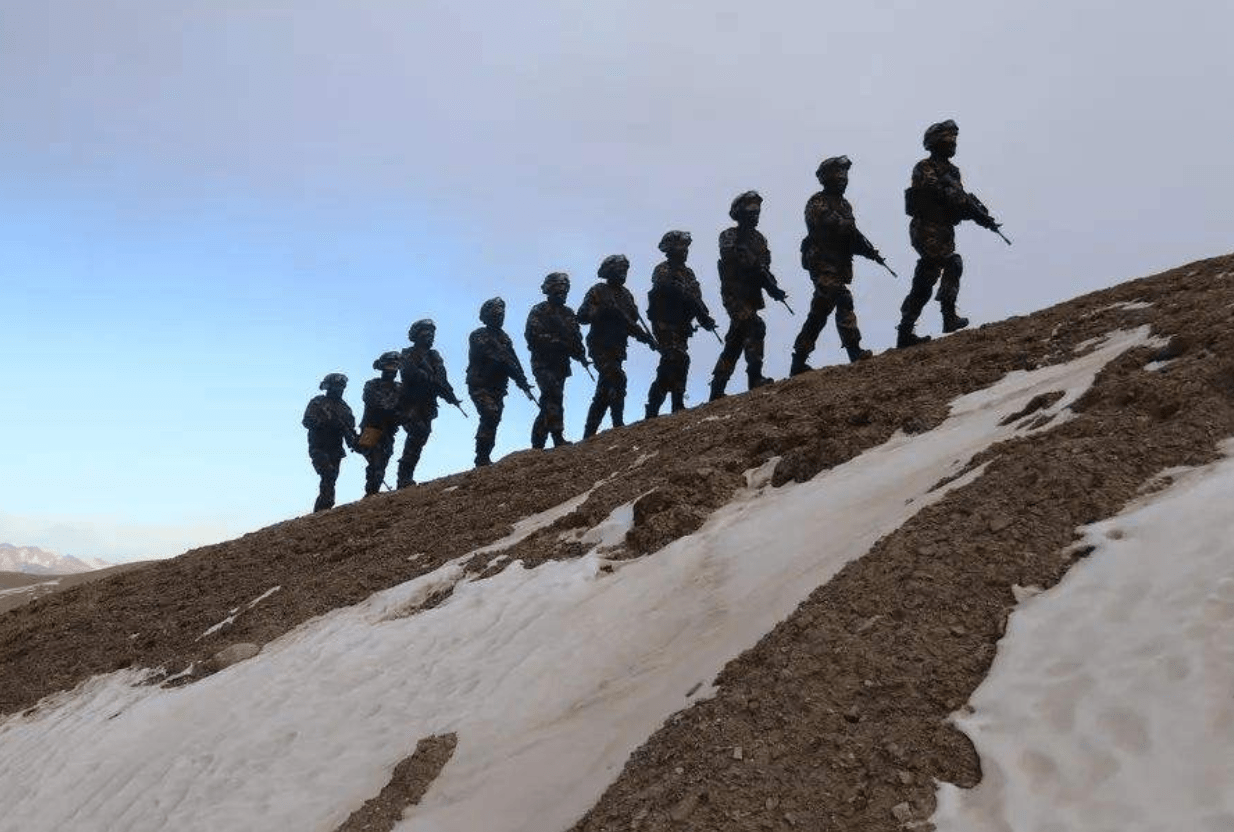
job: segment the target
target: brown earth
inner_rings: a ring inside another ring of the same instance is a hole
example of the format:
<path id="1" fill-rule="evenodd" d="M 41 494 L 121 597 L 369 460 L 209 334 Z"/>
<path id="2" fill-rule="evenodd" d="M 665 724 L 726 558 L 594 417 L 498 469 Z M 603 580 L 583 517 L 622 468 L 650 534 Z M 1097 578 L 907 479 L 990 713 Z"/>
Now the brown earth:
<path id="1" fill-rule="evenodd" d="M 447 734 L 421 739 L 412 754 L 396 765 L 389 781 L 380 793 L 354 812 L 335 832 L 390 832 L 401 819 L 406 809 L 417 804 L 453 754 L 457 741 L 457 735 Z"/>
<path id="2" fill-rule="evenodd" d="M 132 562 L 80 573 L 44 575 L 33 575 L 24 573 L 0 572 L 0 590 L 19 588 L 25 590 L 0 596 L 0 614 L 34 600 L 82 584 L 142 566 L 146 562 Z"/>
<path id="3" fill-rule="evenodd" d="M 489 469 L 467 472 L 282 524 L 47 597 L 0 616 L 0 714 L 18 711 L 98 673 L 134 665 L 178 671 L 235 642 L 266 643 L 316 615 L 353 603 L 506 535 L 515 521 L 595 488 L 575 511 L 502 553 L 531 565 L 583 552 L 561 532 L 589 528 L 623 503 L 638 500 L 624 556 L 643 556 L 694 530 L 732 495 L 744 471 L 779 455 L 774 483 L 803 480 L 884 441 L 895 431 L 923 432 L 940 423 L 954 397 L 985 387 L 1010 371 L 1070 360 L 1076 348 L 1115 329 L 1148 325 L 1169 347 L 1131 350 L 1104 369 L 1070 421 L 986 451 L 981 476 L 920 513 L 816 591 L 795 613 L 720 673 L 717 696 L 682 710 L 632 755 L 623 773 L 575 830 L 898 829 L 930 814 L 934 778 L 971 786 L 981 776 L 971 744 L 945 722 L 983 678 L 1014 601 L 1012 585 L 1051 586 L 1079 553 L 1070 551 L 1077 525 L 1113 515 L 1162 469 L 1212 460 L 1219 441 L 1234 434 L 1234 256 L 1200 262 L 1085 296 L 1035 314 L 973 329 L 857 365 L 829 367 L 743 395 L 614 431 L 565 449 L 514 453 Z M 473 578 L 501 568 L 489 553 L 468 565 Z M 239 608 L 235 622 L 208 637 L 201 634 Z M 276 585 L 281 589 L 251 608 L 246 605 Z M 1144 369 L 1152 360 L 1170 360 L 1158 371 Z M 1041 418 L 1027 407 L 1017 419 Z"/>

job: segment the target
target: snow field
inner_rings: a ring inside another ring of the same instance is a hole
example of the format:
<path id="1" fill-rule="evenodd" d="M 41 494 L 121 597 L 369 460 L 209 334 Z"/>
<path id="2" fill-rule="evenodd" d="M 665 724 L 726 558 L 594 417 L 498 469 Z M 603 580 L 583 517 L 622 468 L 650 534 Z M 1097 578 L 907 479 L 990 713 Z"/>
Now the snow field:
<path id="1" fill-rule="evenodd" d="M 1063 389 L 1067 394 L 1047 412 L 1059 413 L 1086 389 L 1102 366 L 1125 349 L 1148 342 L 1147 328 L 1117 334 L 1069 364 L 1010 374 L 991 388 L 955 400 L 949 420 L 925 435 L 898 436 L 805 484 L 768 488 L 773 462 L 750 474 L 747 486 L 697 532 L 645 558 L 610 564 L 600 554 L 624 535 L 633 512 L 622 505 L 585 537 L 596 546 L 586 557 L 525 569 L 519 561 L 483 581 L 463 580 L 460 560 L 303 625 L 265 647 L 260 655 L 184 688 L 136 687 L 137 672 L 112 673 L 48 700 L 36 713 L 0 721 L 0 830 L 331 830 L 383 787 L 392 769 L 424 736 L 455 731 L 459 745 L 438 778 L 397 829 L 421 832 L 527 832 L 566 828 L 593 804 L 633 751 L 673 713 L 709 692 L 715 673 L 789 614 L 810 592 L 922 508 L 980 474 L 974 472 L 932 492 L 935 483 L 958 472 L 980 449 L 1024 431 L 997 423 L 1039 393 Z M 526 521 L 510 538 L 477 551 L 494 552 L 573 509 L 576 499 Z M 440 606 L 409 615 L 434 588 L 453 583 L 455 592 Z"/>
<path id="2" fill-rule="evenodd" d="M 934 822 L 939 832 L 1053 832 L 1060 829 L 1093 832 L 1234 832 L 1234 517 L 1228 507 L 1234 488 L 1234 459 L 1184 474 L 1173 486 L 1142 499 L 1115 518 L 1084 528 L 1085 542 L 1097 548 L 1051 590 L 1022 601 L 1013 614 L 990 672 L 970 701 L 974 713 L 954 720 L 974 743 L 981 757 L 983 781 L 972 791 L 941 783 Z"/>

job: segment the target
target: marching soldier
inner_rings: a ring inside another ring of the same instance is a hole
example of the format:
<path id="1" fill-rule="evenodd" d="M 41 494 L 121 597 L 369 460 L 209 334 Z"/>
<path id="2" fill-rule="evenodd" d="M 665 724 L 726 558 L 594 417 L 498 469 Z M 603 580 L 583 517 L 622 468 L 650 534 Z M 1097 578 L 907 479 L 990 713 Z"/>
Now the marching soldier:
<path id="1" fill-rule="evenodd" d="M 910 241 L 919 255 L 910 292 L 903 302 L 898 330 L 897 347 L 912 346 L 930 340 L 928 336 L 917 336 L 913 330 L 918 317 L 929 299 L 935 283 L 939 283 L 936 297 L 941 307 L 943 331 L 949 333 L 966 327 L 970 321 L 957 313 L 956 306 L 963 267 L 962 257 L 955 251 L 955 228 L 962 220 L 970 220 L 1001 236 L 1000 227 L 979 199 L 964 190 L 959 169 L 951 161 L 956 152 L 958 128 L 953 120 L 932 124 L 924 133 L 923 144 L 930 155 L 917 163 L 912 172 L 911 186 L 905 193 L 906 211 L 912 218 L 910 225 Z"/>
<path id="2" fill-rule="evenodd" d="M 382 374 L 366 382 L 363 392 L 364 409 L 360 424 L 361 432 L 355 448 L 367 458 L 365 493 L 367 497 L 378 493 L 385 477 L 385 472 L 395 444 L 395 436 L 402 418 L 400 407 L 402 399 L 402 386 L 396 379 L 400 367 L 401 355 L 397 350 L 384 353 L 373 362 L 373 368 Z"/>
<path id="3" fill-rule="evenodd" d="M 836 312 L 836 326 L 841 342 L 851 363 L 868 358 L 873 354 L 860 346 L 861 338 L 849 285 L 853 278 L 853 257 L 858 254 L 886 267 L 885 260 L 856 226 L 852 206 L 844 195 L 848 184 L 851 161 L 845 156 L 827 158 L 819 165 L 816 175 L 823 189 L 808 200 L 805 210 L 807 233 L 801 244 L 802 265 L 810 274 L 815 289 L 809 313 L 794 344 L 790 374 L 795 375 L 811 370 L 806 361 L 815 346 L 819 335 L 832 311 Z"/>
<path id="4" fill-rule="evenodd" d="M 353 448 L 357 438 L 353 413 L 342 397 L 348 380 L 343 373 L 330 373 L 324 377 L 318 388 L 326 393 L 312 398 L 307 406 L 301 423 L 308 431 L 308 451 L 314 469 L 320 477 L 319 494 L 314 505 L 314 513 L 331 508 L 335 502 L 335 487 L 340 468 L 341 460 L 345 454 L 344 444 Z"/>
<path id="5" fill-rule="evenodd" d="M 603 260 L 597 272 L 602 281 L 591 286 L 577 312 L 578 322 L 589 325 L 586 346 L 598 376 L 595 392 L 587 415 L 583 436 L 587 438 L 595 434 L 606 412 L 610 412 L 613 427 L 623 427 L 627 379 L 622 366 L 627 357 L 627 338 L 632 337 L 656 350 L 656 345 L 651 335 L 640 323 L 640 316 L 632 294 L 625 286 L 629 265 L 628 259 L 623 255 L 611 255 Z"/>
<path id="6" fill-rule="evenodd" d="M 766 325 L 758 313 L 765 305 L 763 291 L 776 301 L 784 302 L 787 295 L 778 285 L 770 269 L 771 256 L 766 239 L 757 229 L 761 211 L 762 197 L 755 191 L 747 191 L 737 196 L 731 203 L 729 215 L 738 225 L 724 230 L 719 237 L 720 258 L 717 264 L 720 278 L 723 305 L 730 318 L 730 325 L 724 339 L 724 345 L 714 369 L 710 389 L 710 400 L 721 399 L 742 351 L 745 355 L 749 390 L 772 382 L 762 374 Z"/>
<path id="7" fill-rule="evenodd" d="M 667 258 L 655 267 L 648 297 L 648 315 L 654 337 L 660 348 L 660 359 L 655 378 L 649 390 L 645 417 L 655 418 L 666 396 L 671 395 L 672 413 L 683 409 L 689 364 L 688 343 L 696 321 L 702 328 L 715 333 L 717 326 L 702 298 L 700 286 L 693 272 L 686 264 L 692 238 L 688 232 L 676 230 L 665 233 L 657 247 Z"/>
<path id="8" fill-rule="evenodd" d="M 555 271 L 544 278 L 541 289 L 548 298 L 533 307 L 527 318 L 525 333 L 532 371 L 540 391 L 540 410 L 533 424 L 531 442 L 533 448 L 544 449 L 548 436 L 552 436 L 554 447 L 572 444 L 564 438 L 563 398 L 565 381 L 571 374 L 571 358 L 588 367 L 581 331 L 575 313 L 565 303 L 570 287 L 568 274 Z"/>
<path id="9" fill-rule="evenodd" d="M 496 432 L 502 416 L 509 380 L 513 380 L 518 387 L 534 402 L 530 387 L 509 335 L 503 329 L 506 308 L 503 298 L 496 297 L 483 302 L 479 315 L 483 326 L 473 331 L 469 337 L 469 357 L 466 378 L 469 395 L 477 410 L 479 421 L 475 441 L 475 466 L 491 465 L 491 453 L 495 443 Z"/>
<path id="10" fill-rule="evenodd" d="M 436 325 L 431 319 L 421 319 L 411 325 L 408 335 L 412 345 L 402 351 L 400 358 L 400 373 L 402 385 L 402 422 L 406 437 L 403 451 L 398 464 L 397 487 L 401 489 L 415 484 L 414 473 L 424 446 L 431 433 L 433 419 L 438 415 L 438 398 L 457 406 L 461 404 L 449 382 L 443 360 L 438 352 L 432 348 L 435 339 Z"/>

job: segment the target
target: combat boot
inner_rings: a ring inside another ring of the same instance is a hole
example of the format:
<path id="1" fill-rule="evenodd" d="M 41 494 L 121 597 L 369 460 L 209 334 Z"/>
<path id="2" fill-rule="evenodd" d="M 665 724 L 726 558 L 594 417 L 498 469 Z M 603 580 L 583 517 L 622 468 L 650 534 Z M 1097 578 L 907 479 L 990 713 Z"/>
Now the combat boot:
<path id="1" fill-rule="evenodd" d="M 624 401 L 620 404 L 614 404 L 610 406 L 611 419 L 611 423 L 614 428 L 624 427 Z"/>
<path id="2" fill-rule="evenodd" d="M 537 420 L 533 425 L 531 437 L 531 444 L 532 448 L 540 450 L 544 449 L 548 437 L 548 433 Z"/>
<path id="3" fill-rule="evenodd" d="M 650 419 L 658 417 L 660 408 L 664 401 L 666 392 L 659 382 L 654 381 L 649 391 L 648 398 L 645 408 L 645 418 Z"/>
<path id="4" fill-rule="evenodd" d="M 949 309 L 945 308 L 942 311 L 942 328 L 944 333 L 950 333 L 964 328 L 969 325 L 969 319 L 958 315 L 953 307 Z"/>
<path id="5" fill-rule="evenodd" d="M 717 378 L 713 378 L 710 386 L 708 402 L 713 402 L 726 396 L 725 389 L 726 384 L 724 380 Z"/>
<path id="6" fill-rule="evenodd" d="M 491 465 L 491 451 L 494 443 L 481 440 L 477 440 L 476 445 L 476 450 L 474 462 L 476 467 L 482 467 Z"/>
<path id="7" fill-rule="evenodd" d="M 906 326 L 902 325 L 896 329 L 898 334 L 896 348 L 905 348 L 914 346 L 925 343 L 931 340 L 930 336 L 919 336 L 914 333 L 912 325 Z"/>
<path id="8" fill-rule="evenodd" d="M 685 408 L 684 399 L 684 391 L 676 390 L 671 392 L 671 412 L 676 413 Z"/>
<path id="9" fill-rule="evenodd" d="M 605 408 L 603 404 L 593 401 L 589 408 L 585 423 L 583 435 L 584 440 L 593 436 L 598 430 L 599 424 L 603 417 Z"/>
<path id="10" fill-rule="evenodd" d="M 565 439 L 562 431 L 553 431 L 551 434 L 553 441 L 553 446 L 556 447 L 568 446 L 574 444 L 570 441 Z"/>
<path id="11" fill-rule="evenodd" d="M 850 363 L 854 363 L 871 358 L 873 354 L 871 350 L 861 348 L 858 344 L 854 346 L 846 346 L 845 349 L 849 358 Z"/>
<path id="12" fill-rule="evenodd" d="M 790 368 L 790 376 L 794 376 L 812 371 L 814 368 L 810 367 L 806 362 L 806 354 L 798 352 L 792 353 L 792 360 Z"/>
<path id="13" fill-rule="evenodd" d="M 755 363 L 749 365 L 747 369 L 748 389 L 750 390 L 773 383 L 774 379 L 769 378 L 762 375 L 762 367 L 761 363 Z"/>

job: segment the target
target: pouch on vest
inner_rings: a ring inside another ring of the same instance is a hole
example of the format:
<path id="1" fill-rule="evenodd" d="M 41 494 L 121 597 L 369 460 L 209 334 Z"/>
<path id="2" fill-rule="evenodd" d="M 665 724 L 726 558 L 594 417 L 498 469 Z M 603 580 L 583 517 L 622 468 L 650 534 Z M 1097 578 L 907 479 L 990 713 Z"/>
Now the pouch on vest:
<path id="1" fill-rule="evenodd" d="M 356 447 L 365 450 L 373 449 L 380 441 L 385 432 L 379 427 L 369 426 L 364 428 L 356 442 Z"/>

